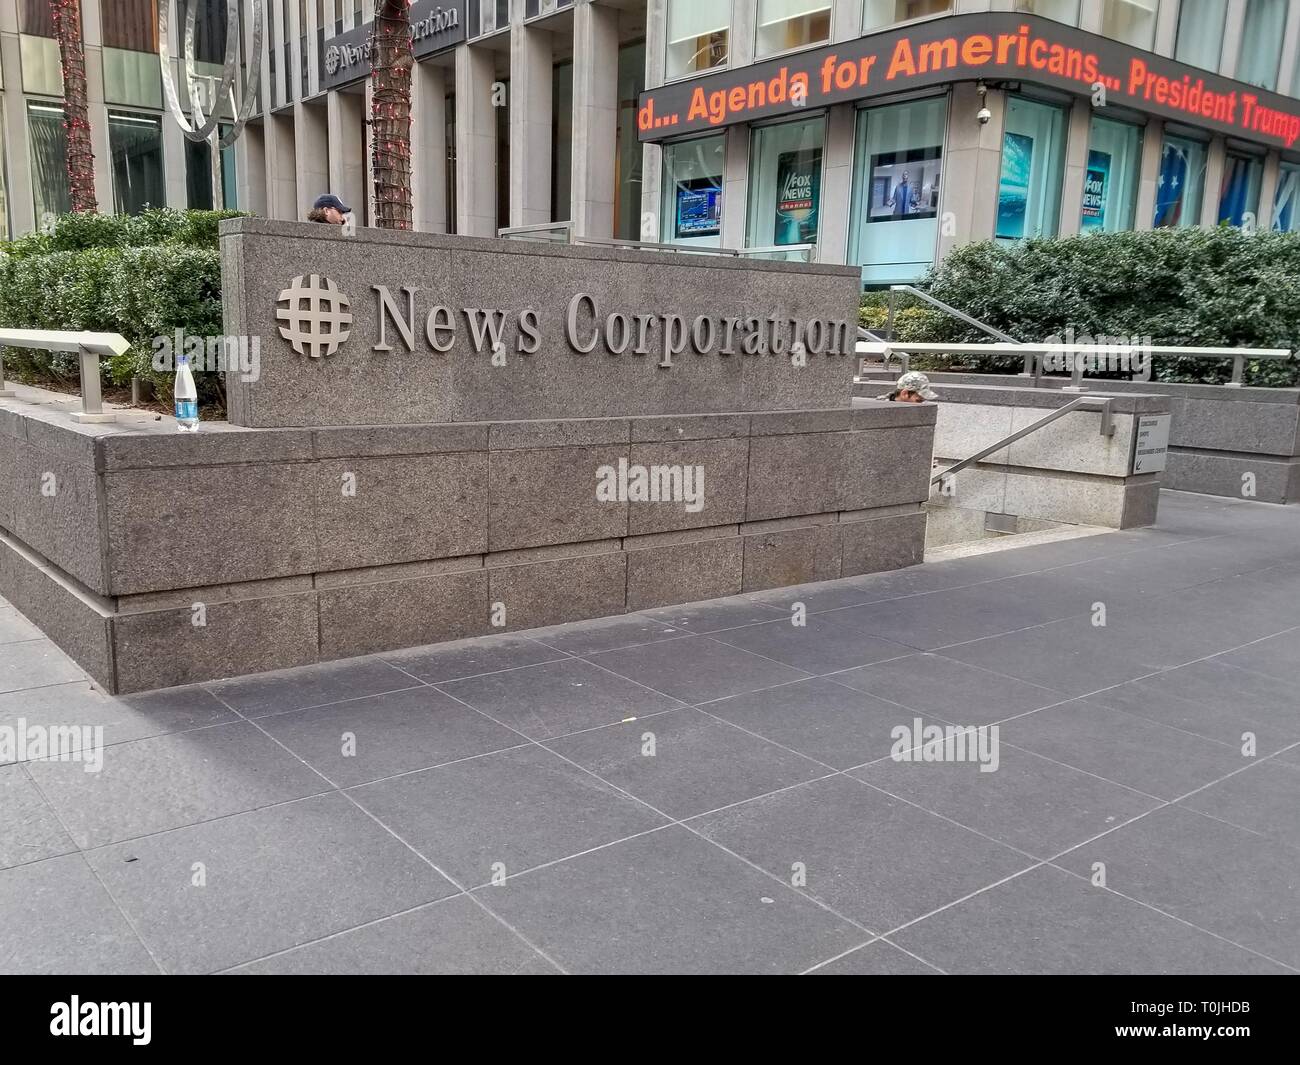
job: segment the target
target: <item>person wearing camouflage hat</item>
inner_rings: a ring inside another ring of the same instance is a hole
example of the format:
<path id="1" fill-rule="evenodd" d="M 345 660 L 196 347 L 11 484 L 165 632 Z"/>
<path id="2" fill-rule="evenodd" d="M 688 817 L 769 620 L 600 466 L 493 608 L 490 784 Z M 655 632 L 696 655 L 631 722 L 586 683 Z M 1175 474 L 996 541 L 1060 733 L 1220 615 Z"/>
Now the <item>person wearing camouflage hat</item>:
<path id="1" fill-rule="evenodd" d="M 904 374 L 897 380 L 894 391 L 883 397 L 891 401 L 919 403 L 929 400 L 933 401 L 939 398 L 938 394 L 931 389 L 929 379 L 925 374 L 918 372 L 909 372 Z"/>

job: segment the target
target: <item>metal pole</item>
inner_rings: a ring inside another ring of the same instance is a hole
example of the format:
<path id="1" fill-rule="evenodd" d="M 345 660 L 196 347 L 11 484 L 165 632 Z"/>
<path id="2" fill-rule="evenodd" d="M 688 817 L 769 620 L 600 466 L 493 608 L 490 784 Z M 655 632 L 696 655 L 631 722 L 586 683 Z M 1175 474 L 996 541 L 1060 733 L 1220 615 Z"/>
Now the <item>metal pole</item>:
<path id="1" fill-rule="evenodd" d="M 103 415 L 102 397 L 98 355 L 84 347 L 79 347 L 80 363 L 80 388 L 82 400 L 82 413 L 88 415 Z"/>
<path id="2" fill-rule="evenodd" d="M 224 207 L 223 172 L 220 144 L 219 124 L 209 136 L 210 158 L 212 193 L 212 209 L 220 212 Z"/>

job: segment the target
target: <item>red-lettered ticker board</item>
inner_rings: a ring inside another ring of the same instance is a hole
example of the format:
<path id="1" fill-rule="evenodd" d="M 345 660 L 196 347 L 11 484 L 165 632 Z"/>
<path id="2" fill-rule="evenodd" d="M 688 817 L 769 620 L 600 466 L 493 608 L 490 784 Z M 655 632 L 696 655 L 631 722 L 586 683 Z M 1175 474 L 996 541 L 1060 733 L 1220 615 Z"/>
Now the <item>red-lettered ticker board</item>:
<path id="1" fill-rule="evenodd" d="M 645 91 L 639 96 L 638 127 L 641 141 L 654 141 L 808 109 L 958 81 L 983 80 L 1034 83 L 1091 95 L 1097 85 L 1105 86 L 1105 101 L 1273 147 L 1292 148 L 1300 138 L 1300 102 L 1039 17 L 993 13 L 946 17 Z"/>

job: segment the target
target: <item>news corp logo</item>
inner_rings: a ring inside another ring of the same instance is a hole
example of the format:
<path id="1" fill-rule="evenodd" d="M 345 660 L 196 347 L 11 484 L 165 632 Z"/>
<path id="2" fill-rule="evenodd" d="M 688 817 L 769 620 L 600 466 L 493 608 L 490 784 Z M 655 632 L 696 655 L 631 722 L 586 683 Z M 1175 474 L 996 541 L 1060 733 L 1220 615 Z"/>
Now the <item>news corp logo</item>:
<path id="1" fill-rule="evenodd" d="M 353 321 L 349 300 L 332 279 L 315 274 L 298 276 L 278 295 L 276 317 L 280 321 L 279 332 L 297 354 L 316 359 L 337 353 L 341 344 L 349 338 Z"/>
<path id="2" fill-rule="evenodd" d="M 339 48 L 335 45 L 331 45 L 326 51 L 324 58 L 325 67 L 328 74 L 332 75 L 336 73 L 340 65 L 340 53 Z"/>

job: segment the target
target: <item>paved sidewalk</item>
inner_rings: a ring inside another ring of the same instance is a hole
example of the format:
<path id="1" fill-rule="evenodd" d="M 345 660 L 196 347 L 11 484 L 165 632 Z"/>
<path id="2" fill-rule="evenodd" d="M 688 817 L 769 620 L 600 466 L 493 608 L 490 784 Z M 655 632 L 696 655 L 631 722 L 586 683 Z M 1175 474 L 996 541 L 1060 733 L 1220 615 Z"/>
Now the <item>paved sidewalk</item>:
<path id="1" fill-rule="evenodd" d="M 68 761 L 0 765 L 0 972 L 97 972 L 1297 972 L 1300 968 L 1300 509 L 1165 492 L 1158 528 L 1061 541 L 866 577 L 125 698 L 108 698 L 13 608 L 0 610 L 0 724 L 104 726 L 102 772 Z M 1000 726 L 997 771 L 968 762 L 895 762 L 892 729 L 923 725 Z M 792 624 L 792 604 L 807 608 L 806 626 Z"/>

